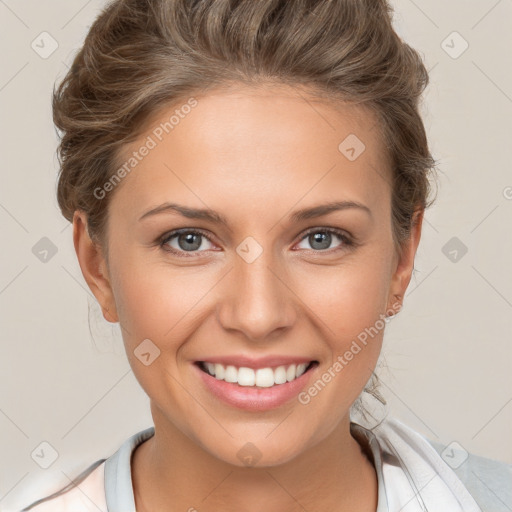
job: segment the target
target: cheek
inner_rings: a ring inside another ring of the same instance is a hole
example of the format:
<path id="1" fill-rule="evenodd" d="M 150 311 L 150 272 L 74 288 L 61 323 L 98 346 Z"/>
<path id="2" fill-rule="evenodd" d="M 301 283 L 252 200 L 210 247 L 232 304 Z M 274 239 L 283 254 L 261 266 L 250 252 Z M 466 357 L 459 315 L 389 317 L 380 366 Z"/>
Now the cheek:
<path id="1" fill-rule="evenodd" d="M 204 278 L 197 275 L 191 276 L 182 270 L 171 271 L 169 266 L 150 264 L 141 264 L 127 265 L 119 269 L 116 281 L 116 305 L 118 309 L 119 320 L 122 327 L 125 350 L 131 367 L 137 380 L 146 393 L 166 410 L 176 409 L 176 404 L 180 404 L 178 410 L 186 411 L 194 408 L 180 386 L 176 384 L 175 378 L 179 379 L 181 348 L 188 340 L 197 319 L 196 312 L 201 303 L 201 297 L 213 286 L 204 282 Z M 144 353 L 150 353 L 145 362 Z M 176 416 L 175 421 L 180 421 Z"/>
<path id="2" fill-rule="evenodd" d="M 168 266 L 162 265 L 148 264 L 144 265 L 135 265 L 120 272 L 116 287 L 116 301 L 120 322 L 131 336 L 161 340 L 172 337 L 182 323 L 186 323 L 187 315 L 194 316 L 194 312 L 201 298 L 210 287 L 206 274 L 199 275 L 192 270 L 171 271 Z"/>
<path id="3" fill-rule="evenodd" d="M 316 317 L 330 339 L 338 340 L 342 346 L 348 338 L 356 337 L 364 328 L 373 325 L 382 313 L 386 311 L 387 296 L 390 279 L 386 260 L 373 257 L 371 254 L 365 257 L 366 262 L 354 258 L 348 259 L 337 267 L 317 267 L 308 272 L 303 273 L 295 288 L 297 294 L 312 312 L 311 318 Z"/>
<path id="4" fill-rule="evenodd" d="M 386 310 L 386 303 L 389 280 L 389 263 L 384 259 L 370 256 L 368 261 L 355 260 L 323 272 L 316 271 L 302 281 L 302 288 L 298 294 L 313 312 L 308 315 L 316 324 L 324 345 L 324 363 L 310 387 L 304 390 L 299 397 L 299 401 L 310 416 L 322 418 L 321 429 L 326 432 L 331 430 L 359 396 L 374 370 L 381 350 L 383 337 L 386 324 L 383 318 Z M 319 340 L 319 348 L 323 344 Z"/>

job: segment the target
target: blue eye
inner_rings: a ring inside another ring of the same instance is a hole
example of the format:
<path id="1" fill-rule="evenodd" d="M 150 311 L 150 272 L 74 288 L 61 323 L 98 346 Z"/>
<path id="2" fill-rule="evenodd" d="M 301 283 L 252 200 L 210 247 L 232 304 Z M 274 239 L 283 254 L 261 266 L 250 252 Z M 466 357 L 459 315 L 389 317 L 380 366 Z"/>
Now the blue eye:
<path id="1" fill-rule="evenodd" d="M 301 242 L 307 240 L 311 245 L 313 250 L 322 252 L 329 248 L 333 239 L 333 235 L 338 238 L 344 243 L 334 249 L 334 251 L 346 248 L 350 246 L 354 245 L 351 239 L 343 231 L 332 228 L 313 228 L 306 233 L 301 240 Z"/>
<path id="2" fill-rule="evenodd" d="M 202 252 L 209 249 L 204 247 L 204 240 L 212 244 L 211 238 L 202 231 L 195 229 L 184 228 L 169 233 L 160 240 L 159 244 L 162 249 L 179 257 L 190 257 L 196 252 Z M 320 228 L 316 227 L 309 230 L 301 239 L 301 243 L 308 239 L 314 252 L 332 252 L 345 249 L 355 245 L 351 238 L 341 230 L 333 228 Z M 327 251 L 333 240 L 333 235 L 343 242 L 332 250 Z M 177 247 L 170 244 L 175 238 Z"/>
<path id="3" fill-rule="evenodd" d="M 187 257 L 183 253 L 196 251 L 203 246 L 202 239 L 205 239 L 211 242 L 208 236 L 201 231 L 188 229 L 187 228 L 172 232 L 167 235 L 161 240 L 160 244 L 162 248 L 179 256 Z M 178 245 L 177 249 L 169 244 L 175 237 Z"/>

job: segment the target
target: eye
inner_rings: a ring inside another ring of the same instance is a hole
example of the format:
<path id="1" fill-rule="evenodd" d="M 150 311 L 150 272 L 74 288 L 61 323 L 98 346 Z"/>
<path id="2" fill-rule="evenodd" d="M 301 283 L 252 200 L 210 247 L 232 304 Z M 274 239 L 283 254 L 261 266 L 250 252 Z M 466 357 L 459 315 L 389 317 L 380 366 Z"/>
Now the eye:
<path id="1" fill-rule="evenodd" d="M 195 229 L 184 228 L 182 229 L 173 231 L 167 234 L 160 240 L 159 244 L 162 249 L 175 255 L 181 257 L 190 257 L 185 253 L 203 252 L 209 248 L 204 246 L 212 243 L 211 239 L 203 231 Z M 302 238 L 300 244 L 306 241 L 311 244 L 313 251 L 322 252 L 327 252 L 333 240 L 333 235 L 343 242 L 332 250 L 332 252 L 345 249 L 355 245 L 351 238 L 341 230 L 333 228 L 317 228 L 309 229 Z"/>
<path id="2" fill-rule="evenodd" d="M 333 228 L 312 228 L 301 238 L 301 243 L 306 241 L 311 244 L 312 249 L 315 251 L 324 251 L 329 248 L 333 240 L 333 235 L 342 241 L 343 243 L 334 248 L 334 251 L 342 250 L 351 246 L 354 244 L 350 237 L 340 230 Z"/>
<path id="3" fill-rule="evenodd" d="M 203 241 L 204 243 L 205 239 L 208 243 L 212 243 L 210 239 L 206 234 L 199 230 L 181 229 L 182 230 L 177 230 L 167 234 L 160 242 L 160 246 L 165 250 L 173 253 L 179 256 L 188 257 L 183 253 L 192 252 L 197 252 L 197 250 L 201 248 L 205 249 Z"/>

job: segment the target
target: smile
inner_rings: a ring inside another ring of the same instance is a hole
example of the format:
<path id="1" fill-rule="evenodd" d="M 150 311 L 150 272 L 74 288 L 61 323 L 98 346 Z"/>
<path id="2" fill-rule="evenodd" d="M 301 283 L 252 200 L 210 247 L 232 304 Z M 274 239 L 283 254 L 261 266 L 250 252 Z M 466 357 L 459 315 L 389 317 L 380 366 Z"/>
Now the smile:
<path id="1" fill-rule="evenodd" d="M 247 367 L 238 367 L 231 365 L 226 365 L 204 361 L 200 361 L 196 364 L 205 372 L 214 377 L 218 380 L 222 380 L 229 383 L 235 383 L 241 386 L 266 388 L 291 382 L 298 378 L 310 369 L 317 361 L 312 361 L 308 363 L 282 365 L 275 367 L 267 367 L 255 369 Z"/>

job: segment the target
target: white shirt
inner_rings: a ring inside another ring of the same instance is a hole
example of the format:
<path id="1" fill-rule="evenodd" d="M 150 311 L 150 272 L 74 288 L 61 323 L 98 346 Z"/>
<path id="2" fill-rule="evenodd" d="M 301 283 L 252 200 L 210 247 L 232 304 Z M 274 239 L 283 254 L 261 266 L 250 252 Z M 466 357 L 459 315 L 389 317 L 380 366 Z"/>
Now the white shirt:
<path id="1" fill-rule="evenodd" d="M 455 444 L 446 448 L 424 437 L 396 419 L 388 417 L 376 427 L 368 429 L 355 422 L 350 423 L 351 434 L 373 459 L 378 481 L 378 504 L 376 512 L 512 512 L 512 465 L 458 451 Z M 135 512 L 131 470 L 131 456 L 136 447 L 154 434 L 154 427 L 150 427 L 128 438 L 111 457 L 95 462 L 83 474 L 90 473 L 76 487 L 62 494 L 25 510 L 32 512 Z M 442 453 L 448 464 L 438 452 L 444 449 Z"/>

